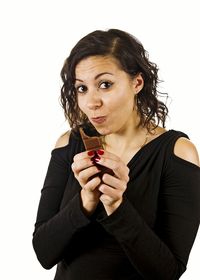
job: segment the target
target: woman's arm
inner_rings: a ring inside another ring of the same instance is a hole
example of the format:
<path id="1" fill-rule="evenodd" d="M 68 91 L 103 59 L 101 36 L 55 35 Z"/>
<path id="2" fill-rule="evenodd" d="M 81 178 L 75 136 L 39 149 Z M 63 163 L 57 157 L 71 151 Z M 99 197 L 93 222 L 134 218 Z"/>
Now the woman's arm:
<path id="1" fill-rule="evenodd" d="M 52 153 L 43 188 L 42 188 L 40 201 L 35 226 L 35 230 L 33 234 L 33 246 L 39 261 L 44 268 L 49 269 L 62 259 L 64 250 L 70 242 L 73 235 L 82 227 L 86 226 L 90 222 L 83 213 L 80 204 L 80 198 L 79 193 L 72 198 L 64 208 L 60 210 L 61 203 L 71 168 L 71 163 L 70 159 L 67 159 L 67 155 L 69 147 L 62 147 L 67 145 L 69 140 L 69 135 L 64 135 L 64 138 L 62 137 L 58 140 L 55 148 Z"/>
<path id="2" fill-rule="evenodd" d="M 198 162 L 198 155 L 192 144 L 179 140 L 176 144 L 174 154 L 170 160 L 168 169 L 163 180 L 160 192 L 159 201 L 158 215 L 155 229 L 151 229 L 126 197 L 122 204 L 111 215 L 104 218 L 99 221 L 104 228 L 117 239 L 132 264 L 145 279 L 153 279 L 172 280 L 179 279 L 183 272 L 185 271 L 189 255 L 198 229 L 200 216 L 200 168 L 197 166 Z M 181 149 L 180 145 L 185 145 Z"/>

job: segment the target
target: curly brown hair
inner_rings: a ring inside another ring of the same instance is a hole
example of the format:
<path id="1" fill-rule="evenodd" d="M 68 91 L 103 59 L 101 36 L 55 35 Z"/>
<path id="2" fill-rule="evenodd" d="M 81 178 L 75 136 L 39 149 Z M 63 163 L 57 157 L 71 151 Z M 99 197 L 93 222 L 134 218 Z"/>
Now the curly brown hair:
<path id="1" fill-rule="evenodd" d="M 78 63 L 83 59 L 90 56 L 111 56 L 118 60 L 122 69 L 132 77 L 133 77 L 139 73 L 141 73 L 144 80 L 144 87 L 136 97 L 136 102 L 138 113 L 140 117 L 140 125 L 147 128 L 150 133 L 152 127 L 156 127 L 161 123 L 164 128 L 165 126 L 166 118 L 168 114 L 168 109 L 166 105 L 158 99 L 159 95 L 169 96 L 165 93 L 162 93 L 157 90 L 157 86 L 160 81 L 158 78 L 158 69 L 156 64 L 149 61 L 149 57 L 147 52 L 137 38 L 127 32 L 116 29 L 110 29 L 107 31 L 97 30 L 85 36 L 74 46 L 69 56 L 65 61 L 61 72 L 61 76 L 63 83 L 61 90 L 61 95 L 60 99 L 62 107 L 63 107 L 65 116 L 72 130 L 77 131 L 79 126 L 88 127 L 92 126 L 86 115 L 82 113 L 78 106 L 76 90 L 74 85 L 75 83 L 75 69 Z"/>

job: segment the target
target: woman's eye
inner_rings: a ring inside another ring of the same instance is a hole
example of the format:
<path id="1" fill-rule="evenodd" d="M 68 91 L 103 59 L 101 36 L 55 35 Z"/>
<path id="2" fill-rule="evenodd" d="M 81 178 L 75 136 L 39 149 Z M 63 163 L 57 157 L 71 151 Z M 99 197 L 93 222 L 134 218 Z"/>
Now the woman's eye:
<path id="1" fill-rule="evenodd" d="M 111 87 L 113 83 L 108 81 L 103 81 L 105 82 L 101 82 L 99 87 L 103 89 L 107 89 Z"/>
<path id="2" fill-rule="evenodd" d="M 87 87 L 83 85 L 76 87 L 76 91 L 79 93 L 83 93 L 87 91 Z"/>

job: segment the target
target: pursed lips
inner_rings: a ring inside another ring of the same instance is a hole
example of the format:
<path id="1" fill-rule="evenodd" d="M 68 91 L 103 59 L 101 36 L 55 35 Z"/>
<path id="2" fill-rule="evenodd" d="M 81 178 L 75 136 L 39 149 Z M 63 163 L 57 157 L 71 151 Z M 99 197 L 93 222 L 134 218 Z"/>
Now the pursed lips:
<path id="1" fill-rule="evenodd" d="M 97 116 L 99 117 L 95 117 L 91 118 L 92 121 L 96 123 L 102 123 L 106 120 L 106 116 Z"/>

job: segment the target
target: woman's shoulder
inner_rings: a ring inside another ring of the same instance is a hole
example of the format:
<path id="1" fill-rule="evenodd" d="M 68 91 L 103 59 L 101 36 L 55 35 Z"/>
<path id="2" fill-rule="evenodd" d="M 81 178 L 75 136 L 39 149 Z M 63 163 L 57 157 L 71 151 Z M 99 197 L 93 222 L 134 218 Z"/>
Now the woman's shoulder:
<path id="1" fill-rule="evenodd" d="M 168 152 L 169 150 L 169 155 L 172 153 L 177 157 L 181 159 L 189 162 L 194 164 L 198 166 L 200 166 L 199 157 L 197 150 L 193 142 L 189 139 L 188 135 L 181 131 L 172 129 L 167 130 L 162 128 L 158 127 L 156 131 L 155 135 L 151 135 L 154 141 L 154 138 L 160 138 L 160 142 L 163 148 L 167 148 Z"/>
<path id="2" fill-rule="evenodd" d="M 198 166 L 200 166 L 199 157 L 196 147 L 191 140 L 188 139 L 184 137 L 179 137 L 181 138 L 178 138 L 174 146 L 174 154 L 178 157 L 185 160 L 190 162 Z"/>
<path id="3" fill-rule="evenodd" d="M 79 149 L 81 142 L 80 132 L 76 130 L 70 129 L 59 136 L 57 140 L 55 145 L 54 150 L 64 150 L 61 148 L 66 148 L 70 146 L 70 149 Z"/>
<path id="4" fill-rule="evenodd" d="M 199 157 L 197 149 L 193 142 L 189 139 L 188 135 L 181 131 L 171 129 L 171 130 L 168 131 L 168 138 L 172 140 L 171 145 L 172 143 L 172 147 L 171 148 L 173 153 L 176 158 L 179 158 L 183 160 L 198 166 L 200 166 Z M 170 133 L 170 137 L 169 135 Z"/>
<path id="5" fill-rule="evenodd" d="M 77 133 L 72 130 L 69 130 L 63 133 L 59 136 L 53 149 L 51 152 L 51 154 L 54 158 L 55 159 L 60 162 L 60 161 L 64 163 L 68 162 L 72 162 L 74 155 L 82 151 L 83 150 L 83 146 L 80 140 L 78 133 Z"/>
<path id="6" fill-rule="evenodd" d="M 69 143 L 70 136 L 71 134 L 71 130 L 69 130 L 67 131 L 61 135 L 59 137 L 57 140 L 54 148 L 57 149 L 57 148 L 61 148 L 68 145 Z"/>

